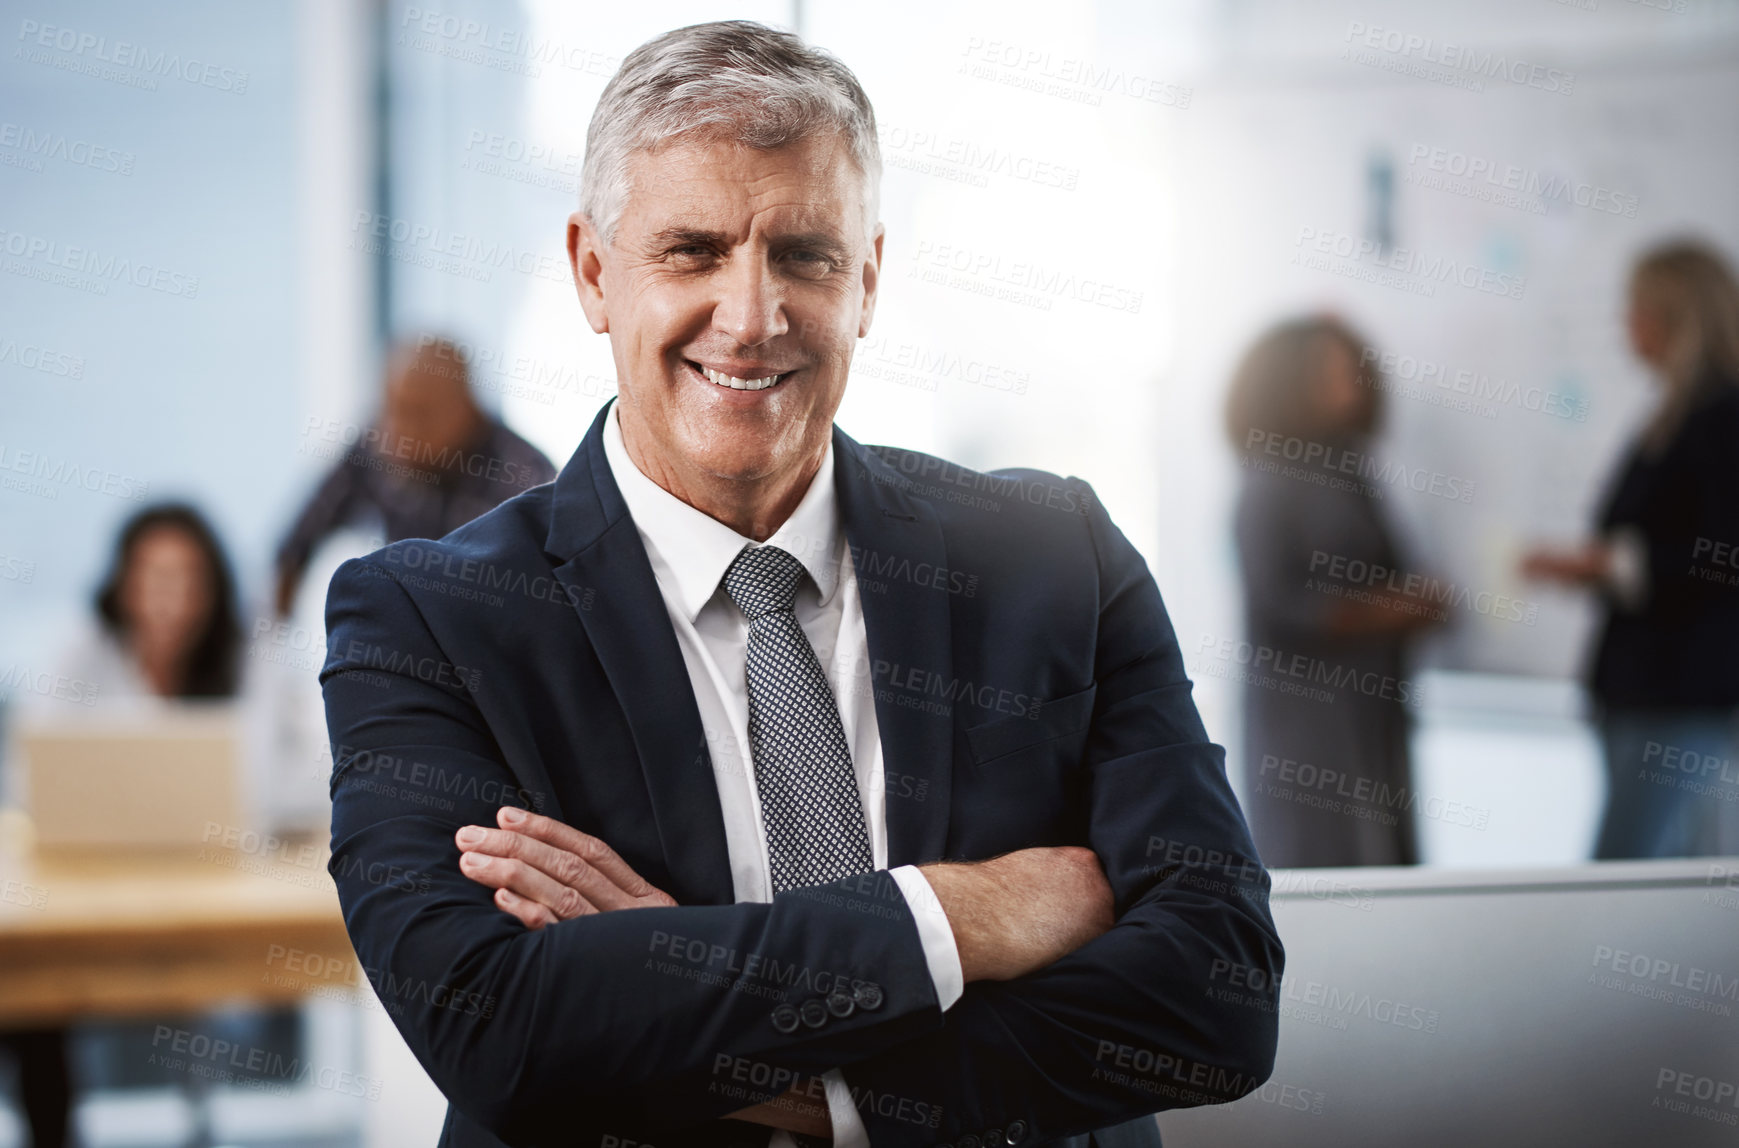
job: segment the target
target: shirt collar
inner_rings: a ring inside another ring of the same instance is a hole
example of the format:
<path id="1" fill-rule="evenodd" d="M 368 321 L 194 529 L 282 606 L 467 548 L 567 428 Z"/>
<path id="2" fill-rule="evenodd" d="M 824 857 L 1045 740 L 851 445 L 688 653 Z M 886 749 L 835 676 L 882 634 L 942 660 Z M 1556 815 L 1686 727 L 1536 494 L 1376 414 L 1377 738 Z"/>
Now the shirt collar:
<path id="1" fill-rule="evenodd" d="M 614 406 L 604 424 L 603 439 L 606 460 L 662 584 L 667 582 L 691 623 L 714 594 L 733 560 L 752 540 L 674 496 L 645 475 L 629 457 L 619 428 L 619 406 Z M 830 441 L 818 472 L 794 512 L 766 543 L 788 551 L 801 562 L 819 589 L 822 603 L 826 604 L 838 588 L 841 563 L 837 552 L 841 535 L 833 471 L 833 447 Z"/>

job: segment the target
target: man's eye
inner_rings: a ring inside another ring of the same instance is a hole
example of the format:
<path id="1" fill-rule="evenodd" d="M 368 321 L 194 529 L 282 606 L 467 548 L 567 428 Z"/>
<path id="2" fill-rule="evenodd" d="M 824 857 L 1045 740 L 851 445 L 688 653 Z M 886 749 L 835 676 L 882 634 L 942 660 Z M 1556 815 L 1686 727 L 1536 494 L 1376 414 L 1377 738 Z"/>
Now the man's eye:
<path id="1" fill-rule="evenodd" d="M 795 273 L 807 277 L 817 278 L 828 274 L 833 268 L 833 261 L 821 253 L 807 250 L 798 250 L 787 253 L 785 260 Z"/>

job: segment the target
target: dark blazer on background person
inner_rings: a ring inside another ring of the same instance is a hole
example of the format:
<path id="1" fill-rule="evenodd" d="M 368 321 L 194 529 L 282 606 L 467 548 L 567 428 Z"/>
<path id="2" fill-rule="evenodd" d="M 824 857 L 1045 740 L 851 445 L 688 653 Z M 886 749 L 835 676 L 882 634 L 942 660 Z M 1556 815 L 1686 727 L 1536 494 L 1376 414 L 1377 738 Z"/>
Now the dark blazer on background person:
<path id="1" fill-rule="evenodd" d="M 1171 1108 L 1233 1099 L 1258 1087 L 1272 1070 L 1282 950 L 1267 905 L 1268 886 L 1223 766 L 1199 719 L 1174 633 L 1148 568 L 1083 482 L 1025 470 L 982 475 L 912 451 L 865 447 L 833 430 L 839 512 L 860 581 L 887 782 L 888 866 L 986 858 L 1035 845 L 1090 845 L 1115 895 L 1116 926 L 1040 972 L 1009 982 L 975 981 L 942 1013 L 909 907 L 886 871 L 776 895 L 770 903 L 736 903 L 706 736 L 649 560 L 603 456 L 605 407 L 555 482 L 526 492 L 439 541 L 402 541 L 339 569 L 328 595 L 329 656 L 322 674 L 334 755 L 331 866 L 356 952 L 410 1048 L 451 1102 L 442 1145 L 766 1145 L 770 1129 L 720 1117 L 780 1094 L 793 1079 L 842 1067 L 875 1148 L 988 1142 L 1041 1145 Z M 529 932 L 457 867 L 456 829 L 490 823 L 502 803 L 529 806 L 600 838 L 680 906 L 589 914 Z M 813 971 L 851 980 L 851 993 L 828 992 Z"/>
<path id="2" fill-rule="evenodd" d="M 1592 692 L 1603 705 L 1630 709 L 1739 706 L 1739 587 L 1728 580 L 1734 569 L 1717 561 L 1715 547 L 1739 547 L 1739 387 L 1730 379 L 1706 377 L 1670 439 L 1655 453 L 1633 446 L 1602 506 L 1598 523 L 1603 534 L 1629 527 L 1642 537 L 1646 556 L 1646 586 L 1641 601 L 1630 607 L 1610 602 L 1593 662 Z"/>

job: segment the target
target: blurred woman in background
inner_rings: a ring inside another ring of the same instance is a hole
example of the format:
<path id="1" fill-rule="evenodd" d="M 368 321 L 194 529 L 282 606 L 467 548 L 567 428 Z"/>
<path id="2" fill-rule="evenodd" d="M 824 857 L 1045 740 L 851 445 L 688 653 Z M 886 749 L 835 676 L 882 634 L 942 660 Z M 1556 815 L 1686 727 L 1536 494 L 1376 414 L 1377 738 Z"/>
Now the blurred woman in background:
<path id="1" fill-rule="evenodd" d="M 1249 819 L 1262 860 L 1279 867 L 1413 864 L 1418 861 L 1410 776 L 1404 657 L 1409 636 L 1430 621 L 1420 604 L 1374 587 L 1335 581 L 1326 571 L 1363 563 L 1401 572 L 1405 564 L 1377 504 L 1380 493 L 1356 474 L 1287 459 L 1364 457 L 1382 411 L 1382 395 L 1363 339 L 1337 318 L 1312 317 L 1281 324 L 1258 338 L 1235 373 L 1227 408 L 1227 430 L 1244 468 L 1234 530 L 1243 575 L 1247 638 L 1254 647 L 1274 651 L 1288 669 L 1275 674 L 1275 660 L 1252 660 L 1244 692 L 1244 747 Z M 1327 685 L 1307 667 L 1318 667 L 1327 678 L 1355 685 Z M 1305 681 L 1290 673 L 1302 665 Z"/>
<path id="2" fill-rule="evenodd" d="M 1739 286 L 1721 256 L 1701 244 L 1682 242 L 1656 248 L 1637 263 L 1629 284 L 1628 331 L 1631 345 L 1661 390 L 1654 412 L 1617 471 L 1597 515 L 1598 540 L 1577 550 L 1537 550 L 1523 561 L 1526 574 L 1598 591 L 1605 615 L 1589 684 L 1598 709 L 1609 787 L 1595 849 L 1596 859 L 1667 857 L 1739 851 L 1739 765 L 1734 722 L 1739 709 L 1739 542 Z"/>
<path id="3" fill-rule="evenodd" d="M 241 632 L 236 613 L 236 597 L 229 565 L 213 530 L 195 508 L 166 503 L 140 511 L 122 526 L 108 569 L 95 600 L 96 627 L 66 655 L 63 673 L 94 686 L 99 702 L 163 699 L 228 699 L 238 694 Z M 18 1062 L 20 1090 L 33 1146 L 59 1148 L 67 1144 L 73 1095 L 66 1028 L 44 1028 L 0 1033 L 0 1047 L 8 1048 Z M 101 1046 L 142 1045 L 149 1037 L 149 1025 L 100 1025 L 90 1036 Z M 288 1031 L 294 1040 L 294 1013 L 253 1020 Z M 146 1062 L 149 1051 L 107 1059 Z"/>
<path id="4" fill-rule="evenodd" d="M 167 503 L 140 511 L 122 527 L 107 574 L 96 598 L 98 629 L 70 654 L 69 673 L 97 685 L 99 698 L 153 697 L 187 699 L 232 697 L 237 693 L 241 639 L 231 570 L 213 530 L 195 508 Z"/>

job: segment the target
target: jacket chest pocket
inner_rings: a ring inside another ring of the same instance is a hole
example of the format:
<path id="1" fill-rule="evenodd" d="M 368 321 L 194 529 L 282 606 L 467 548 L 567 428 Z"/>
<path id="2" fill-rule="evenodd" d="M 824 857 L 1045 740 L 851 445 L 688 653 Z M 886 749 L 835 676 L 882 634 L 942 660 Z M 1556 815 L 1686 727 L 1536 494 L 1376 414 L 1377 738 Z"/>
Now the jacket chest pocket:
<path id="1" fill-rule="evenodd" d="M 1024 764 L 1042 765 L 1048 762 L 1067 768 L 1078 761 L 1091 719 L 1096 691 L 1096 683 L 1078 692 L 1044 702 L 1026 715 L 1001 717 L 964 730 L 972 765 L 981 771 L 992 772 L 1019 768 Z"/>
<path id="2" fill-rule="evenodd" d="M 1078 843 L 1087 793 L 1076 774 L 1089 732 L 1096 687 L 1043 703 L 1033 716 L 1004 717 L 963 730 L 961 752 L 953 777 L 956 832 L 952 839 L 963 856 L 984 856 L 1033 846 Z"/>

